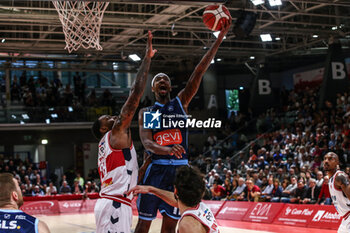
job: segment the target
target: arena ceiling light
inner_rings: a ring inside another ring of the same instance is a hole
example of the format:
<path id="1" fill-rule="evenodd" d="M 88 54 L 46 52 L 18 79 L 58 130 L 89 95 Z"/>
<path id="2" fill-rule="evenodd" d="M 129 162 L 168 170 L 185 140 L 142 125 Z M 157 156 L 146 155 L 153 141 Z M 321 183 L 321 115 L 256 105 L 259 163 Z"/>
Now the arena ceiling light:
<path id="1" fill-rule="evenodd" d="M 274 7 L 272 6 L 278 6 L 282 5 L 282 1 L 280 0 L 269 0 L 269 1 L 270 6 Z"/>
<path id="2" fill-rule="evenodd" d="M 255 56 L 250 56 L 250 59 L 253 60 L 255 59 Z"/>
<path id="3" fill-rule="evenodd" d="M 261 34 L 260 37 L 263 42 L 273 41 L 272 40 L 272 38 L 270 34 Z"/>
<path id="4" fill-rule="evenodd" d="M 133 54 L 129 55 L 129 58 L 133 60 L 134 61 L 139 61 L 142 59 L 136 54 Z"/>
<path id="5" fill-rule="evenodd" d="M 266 2 L 263 0 L 251 0 L 251 1 L 255 6 L 258 5 L 263 4 Z"/>
<path id="6" fill-rule="evenodd" d="M 22 114 L 22 118 L 26 120 L 30 119 L 29 118 L 28 114 L 24 113 L 26 114 Z"/>
<path id="7" fill-rule="evenodd" d="M 45 145 L 48 144 L 48 140 L 46 139 L 42 139 L 41 142 L 41 144 Z"/>
<path id="8" fill-rule="evenodd" d="M 282 39 L 280 37 L 276 37 L 275 39 L 276 41 L 280 41 Z"/>
<path id="9" fill-rule="evenodd" d="M 1 43 L 3 43 L 7 40 L 5 39 L 3 39 L 2 38 Z"/>
<path id="10" fill-rule="evenodd" d="M 215 59 L 219 62 L 223 60 L 220 58 Z"/>
<path id="11" fill-rule="evenodd" d="M 318 35 L 315 34 L 311 37 L 315 38 L 318 38 Z"/>

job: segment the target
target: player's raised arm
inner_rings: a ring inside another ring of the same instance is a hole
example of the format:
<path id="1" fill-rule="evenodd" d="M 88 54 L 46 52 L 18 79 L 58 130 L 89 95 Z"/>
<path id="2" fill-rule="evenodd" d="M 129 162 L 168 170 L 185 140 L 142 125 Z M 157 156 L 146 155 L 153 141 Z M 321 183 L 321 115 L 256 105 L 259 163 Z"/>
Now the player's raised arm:
<path id="1" fill-rule="evenodd" d="M 149 69 L 150 67 L 151 59 L 157 51 L 153 49 L 152 44 L 152 37 L 153 39 L 152 33 L 148 30 L 148 38 L 146 52 L 145 56 L 137 74 L 136 78 L 132 86 L 130 91 L 129 96 L 122 108 L 119 117 L 112 128 L 123 129 L 128 128 L 130 125 L 133 117 L 138 106 L 146 85 Z"/>
<path id="2" fill-rule="evenodd" d="M 344 193 L 347 197 L 349 200 L 350 198 L 350 183 L 349 178 L 345 173 L 341 172 L 342 173 L 337 174 L 335 178 L 335 186 L 337 186 L 337 188 L 341 188 Z"/>
<path id="3" fill-rule="evenodd" d="M 224 37 L 227 33 L 229 29 L 231 24 L 231 20 L 227 20 L 225 21 L 221 21 L 223 25 L 222 24 L 222 29 L 217 39 L 209 50 L 204 56 L 200 62 L 196 67 L 185 87 L 185 88 L 181 90 L 178 94 L 178 95 L 185 110 L 186 112 L 188 106 L 190 102 L 197 92 L 200 85 L 200 83 L 204 74 L 207 70 L 211 62 L 215 56 L 221 43 L 222 42 Z"/>
<path id="4" fill-rule="evenodd" d="M 127 195 L 130 195 L 128 194 L 132 193 L 135 195 L 140 194 L 144 194 L 151 193 L 155 195 L 160 198 L 166 202 L 170 205 L 176 207 L 178 207 L 178 205 L 177 201 L 173 192 L 168 191 L 156 188 L 152 186 L 140 185 L 138 185 L 128 191 Z"/>
<path id="5" fill-rule="evenodd" d="M 152 135 L 152 131 L 149 129 L 145 129 L 143 123 L 144 121 L 143 116 L 146 109 L 141 109 L 139 112 L 139 133 L 142 143 L 146 150 L 159 155 L 174 155 L 178 158 L 182 158 L 182 153 L 186 153 L 185 149 L 180 145 L 175 144 L 171 147 L 166 146 L 162 146 L 158 144 L 153 140 Z"/>

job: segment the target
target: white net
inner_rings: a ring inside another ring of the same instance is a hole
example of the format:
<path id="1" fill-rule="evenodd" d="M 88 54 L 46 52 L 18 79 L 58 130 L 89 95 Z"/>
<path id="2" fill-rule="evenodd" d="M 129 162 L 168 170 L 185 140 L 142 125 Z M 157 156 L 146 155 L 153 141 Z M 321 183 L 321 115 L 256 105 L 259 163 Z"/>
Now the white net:
<path id="1" fill-rule="evenodd" d="M 72 0 L 70 1 L 60 0 L 58 1 L 52 1 L 59 15 L 59 18 L 62 24 L 65 37 L 66 45 L 65 49 L 67 49 L 69 53 L 78 50 L 81 46 L 86 49 L 90 48 L 94 48 L 98 50 L 102 50 L 100 43 L 100 30 L 103 16 L 109 2 L 101 1 Z"/>

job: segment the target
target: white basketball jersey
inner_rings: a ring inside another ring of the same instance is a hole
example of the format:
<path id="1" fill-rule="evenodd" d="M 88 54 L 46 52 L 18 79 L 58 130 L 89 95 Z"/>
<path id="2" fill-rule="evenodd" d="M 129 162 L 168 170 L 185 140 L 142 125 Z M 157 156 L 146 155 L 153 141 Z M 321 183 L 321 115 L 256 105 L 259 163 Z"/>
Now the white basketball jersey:
<path id="1" fill-rule="evenodd" d="M 182 218 L 186 216 L 191 216 L 198 220 L 200 222 L 206 227 L 207 233 L 220 233 L 219 228 L 218 230 L 218 225 L 214 216 L 214 215 L 210 209 L 205 203 L 201 202 L 200 203 L 196 208 L 189 209 L 187 210 L 183 213 L 179 222 L 181 222 Z"/>
<path id="2" fill-rule="evenodd" d="M 118 150 L 111 147 L 109 142 L 111 131 L 108 131 L 104 136 L 99 143 L 98 154 L 98 165 L 101 183 L 101 187 L 100 196 L 106 198 L 114 200 L 131 206 L 130 203 L 133 197 L 132 193 L 128 196 L 124 195 L 125 192 L 137 185 L 138 170 L 137 155 L 135 149 L 133 145 L 129 148 Z"/>
<path id="3" fill-rule="evenodd" d="M 347 215 L 349 215 L 350 207 L 350 201 L 345 195 L 341 189 L 337 189 L 334 185 L 334 179 L 338 174 L 342 173 L 346 175 L 345 173 L 341 171 L 337 171 L 330 179 L 329 184 L 329 189 L 333 203 L 336 209 L 340 215 L 344 217 Z"/>

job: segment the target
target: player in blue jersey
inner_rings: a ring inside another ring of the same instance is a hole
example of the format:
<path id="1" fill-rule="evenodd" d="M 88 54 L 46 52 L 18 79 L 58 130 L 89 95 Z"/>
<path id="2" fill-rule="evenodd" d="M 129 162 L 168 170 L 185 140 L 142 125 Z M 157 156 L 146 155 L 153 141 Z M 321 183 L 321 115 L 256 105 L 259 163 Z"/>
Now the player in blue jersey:
<path id="1" fill-rule="evenodd" d="M 160 115 L 164 116 L 172 116 L 171 121 L 175 122 L 186 121 L 187 110 L 190 102 L 197 92 L 204 74 L 208 68 L 216 53 L 224 37 L 228 32 L 231 22 L 227 22 L 222 24 L 222 30 L 217 39 L 212 46 L 199 63 L 192 74 L 184 89 L 182 89 L 174 99 L 170 99 L 171 85 L 171 81 L 167 74 L 161 73 L 157 74 L 153 79 L 151 84 L 155 97 L 156 101 L 153 106 L 142 109 L 139 113 L 139 134 L 144 147 L 152 157 L 152 162 L 148 167 L 144 178 L 142 184 L 151 186 L 173 192 L 176 169 L 181 166 L 188 165 L 188 161 L 186 153 L 188 145 L 188 129 L 172 125 L 166 128 L 155 121 Z M 178 219 L 180 219 L 179 209 L 171 206 L 156 196 L 148 194 L 140 194 L 137 202 L 139 217 L 135 233 L 148 233 L 152 220 L 156 217 L 158 209 L 162 213 L 163 219 L 161 233 L 174 233 Z"/>
<path id="2" fill-rule="evenodd" d="M 23 199 L 20 187 L 17 180 L 9 173 L 2 173 L 0 176 L 0 232 L 7 233 L 49 233 L 50 231 L 48 227 L 44 222 L 40 221 L 36 218 L 25 213 L 18 208 L 23 204 Z"/>

